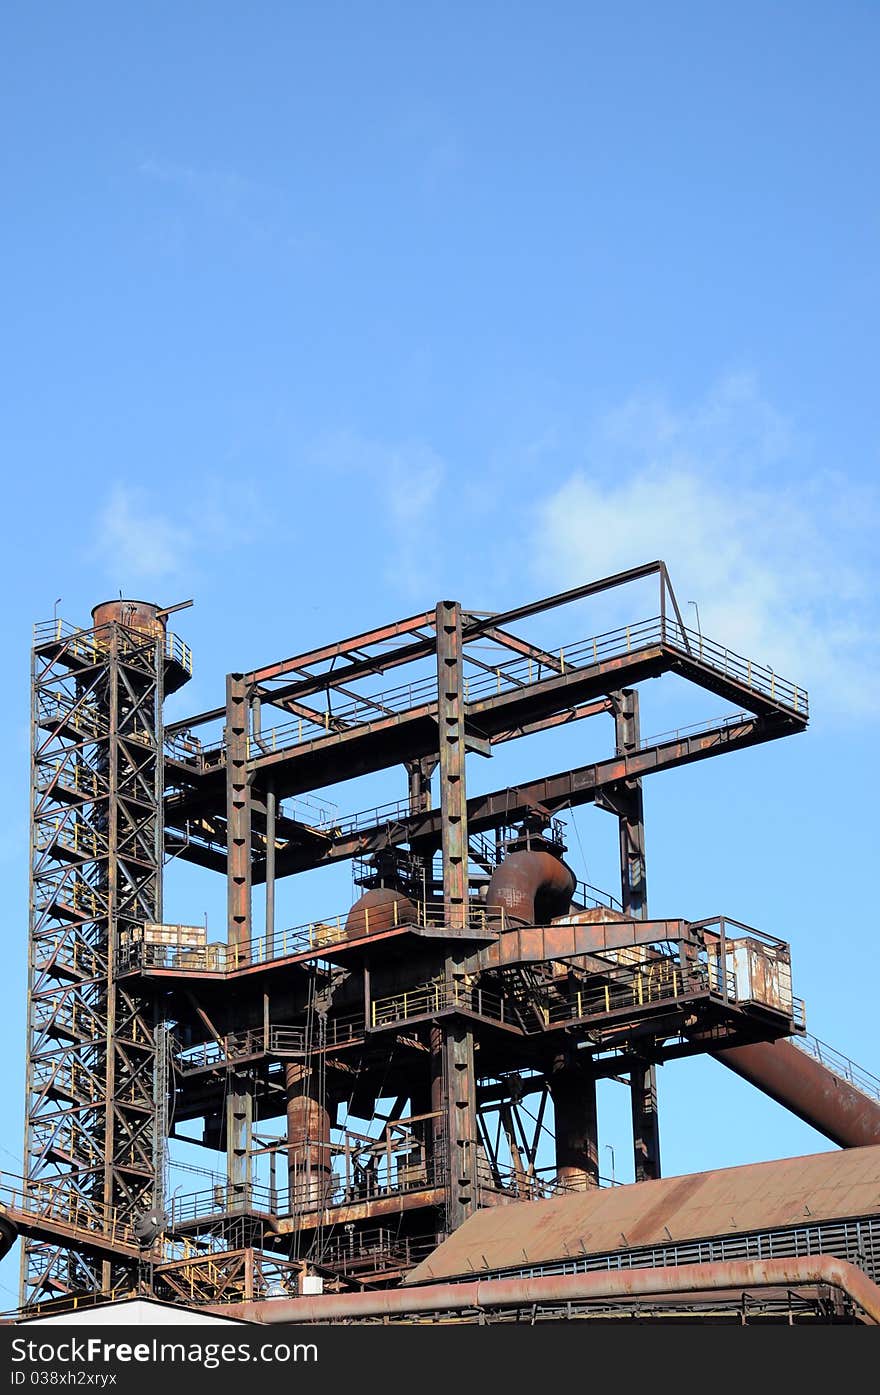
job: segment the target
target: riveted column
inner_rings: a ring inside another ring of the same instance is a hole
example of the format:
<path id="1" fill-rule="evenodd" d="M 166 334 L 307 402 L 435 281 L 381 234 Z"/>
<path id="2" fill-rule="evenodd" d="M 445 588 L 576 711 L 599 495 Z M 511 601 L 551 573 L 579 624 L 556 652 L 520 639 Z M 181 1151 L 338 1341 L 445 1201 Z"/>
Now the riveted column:
<path id="1" fill-rule="evenodd" d="M 441 601 L 436 609 L 439 745 L 444 907 L 444 922 L 453 935 L 467 927 L 468 907 L 468 843 L 465 771 L 465 718 L 461 606 L 457 602 Z M 477 1132 L 473 1034 L 460 1018 L 444 1018 L 439 1032 L 432 1037 L 434 1079 L 442 1090 L 446 1159 L 446 1230 L 451 1233 L 477 1207 Z M 449 1004 L 464 998 L 463 947 L 451 940 L 445 962 L 444 985 Z M 435 1156 L 440 1154 L 441 1138 L 435 1139 Z"/>
<path id="2" fill-rule="evenodd" d="M 243 962 L 248 956 L 251 937 L 251 893 L 252 889 L 251 846 L 251 794 L 248 778 L 248 710 L 246 686 L 243 674 L 232 674 L 227 677 L 226 726 L 226 780 L 228 941 L 233 962 Z"/>
<path id="3" fill-rule="evenodd" d="M 641 778 L 623 781 L 614 793 L 614 804 L 619 821 L 621 885 L 621 897 L 624 914 L 635 919 L 646 919 L 648 915 L 646 874 L 643 795 Z M 661 1176 L 656 1068 L 651 1062 L 632 1068 L 630 1075 L 635 1175 L 636 1182 Z M 640 742 L 639 696 L 636 690 L 626 689 L 614 694 L 616 743 L 618 753 L 624 754 L 638 750 Z"/>

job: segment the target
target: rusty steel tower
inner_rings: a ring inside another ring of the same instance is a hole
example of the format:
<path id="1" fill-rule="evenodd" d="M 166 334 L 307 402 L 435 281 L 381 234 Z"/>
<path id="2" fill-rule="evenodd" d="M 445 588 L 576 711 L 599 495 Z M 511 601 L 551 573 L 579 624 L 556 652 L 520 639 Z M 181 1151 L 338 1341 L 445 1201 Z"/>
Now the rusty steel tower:
<path id="1" fill-rule="evenodd" d="M 685 626 L 664 563 L 656 562 L 499 614 L 471 613 L 452 600 L 394 623 L 227 678 L 224 702 L 185 720 L 163 723 L 163 700 L 190 677 L 191 657 L 157 605 L 119 601 L 97 607 L 87 630 L 54 622 L 37 628 L 33 672 L 33 807 L 27 1099 L 27 1177 L 3 1196 L 6 1225 L 23 1233 L 23 1302 L 31 1305 L 129 1286 L 185 1302 L 217 1303 L 308 1291 L 310 1281 L 335 1291 L 395 1285 L 479 1210 L 600 1187 L 596 1083 L 611 1076 L 630 1092 L 635 1182 L 661 1177 L 656 1069 L 681 1057 L 708 1052 L 846 1146 L 880 1141 L 880 1106 L 805 1050 L 804 1006 L 793 994 L 788 944 L 733 920 L 651 919 L 648 908 L 642 782 L 645 776 L 805 730 L 809 713 L 805 690 Z M 466 772 L 499 746 L 591 717 L 608 724 L 609 753 L 582 766 L 469 795 Z M 558 648 L 522 637 L 521 624 L 552 611 L 654 584 L 650 616 Z M 641 735 L 638 685 L 671 673 L 733 706 L 730 715 L 650 741 Z M 163 914 L 162 861 L 171 855 L 226 878 L 228 920 L 221 940 Z M 621 880 L 612 895 L 587 886 L 566 859 L 564 812 L 591 803 L 615 820 Z M 277 884 L 348 861 L 358 888 L 349 904 L 295 926 L 276 923 Z M 348 816 L 320 801 L 326 788 L 399 767 L 406 781 L 400 801 Z M 166 1190 L 169 1166 L 205 1182 Z"/>

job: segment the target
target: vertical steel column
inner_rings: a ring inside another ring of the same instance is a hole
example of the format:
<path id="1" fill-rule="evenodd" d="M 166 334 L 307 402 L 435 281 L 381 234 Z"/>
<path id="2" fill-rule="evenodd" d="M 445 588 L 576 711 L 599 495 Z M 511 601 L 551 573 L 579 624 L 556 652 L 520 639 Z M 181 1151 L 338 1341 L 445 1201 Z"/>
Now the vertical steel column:
<path id="1" fill-rule="evenodd" d="M 228 1210 L 247 1206 L 250 1197 L 252 1177 L 253 1080 L 246 1071 L 230 1071 L 228 1078 L 228 1087 L 226 1103 L 226 1126 Z"/>
<path id="2" fill-rule="evenodd" d="M 226 680 L 226 761 L 228 942 L 239 962 L 246 958 L 251 937 L 251 895 L 252 889 L 251 840 L 251 793 L 248 778 L 248 708 L 246 683 L 242 674 L 229 674 Z"/>
<path id="3" fill-rule="evenodd" d="M 436 615 L 441 816 L 445 923 L 450 929 L 459 930 L 466 926 L 468 888 L 468 852 L 463 679 L 462 626 L 461 606 L 456 602 L 444 601 L 437 604 Z"/>
<path id="4" fill-rule="evenodd" d="M 249 712 L 246 683 L 242 674 L 229 674 L 226 686 L 226 762 L 228 942 L 235 962 L 241 963 L 248 959 L 252 934 L 252 820 L 251 791 L 248 778 Z M 250 1147 L 253 1118 L 253 1084 L 245 1072 L 232 1071 L 229 1076 L 226 1123 L 227 1178 L 231 1202 L 242 1202 L 249 1192 L 251 1173 Z"/>
<path id="5" fill-rule="evenodd" d="M 445 1108 L 446 1182 L 446 1233 L 452 1233 L 476 1208 L 478 1203 L 477 1168 L 476 1083 L 474 1065 L 474 1035 L 461 1020 L 447 1019 L 439 1030 L 442 1038 L 439 1055 L 440 1076 L 445 1100 L 441 1098 L 435 1107 Z M 432 1037 L 432 1048 L 436 1053 L 436 1043 Z"/>
<path id="6" fill-rule="evenodd" d="M 621 892 L 623 913 L 637 920 L 648 917 L 642 780 L 636 778 L 622 783 L 615 792 L 614 804 L 619 817 Z M 632 1068 L 630 1074 L 635 1174 L 636 1182 L 661 1176 L 656 1068 L 652 1063 Z M 619 754 L 638 750 L 640 740 L 639 697 L 636 690 L 626 689 L 612 695 L 614 699 L 616 746 Z"/>
<path id="7" fill-rule="evenodd" d="M 276 824 L 277 802 L 274 785 L 271 778 L 266 790 L 266 857 L 265 880 L 265 930 L 267 946 L 267 952 L 271 952 L 270 948 L 274 934 L 275 920 L 276 843 Z"/>
<path id="8" fill-rule="evenodd" d="M 457 602 L 441 601 L 436 608 L 439 744 L 444 907 L 446 928 L 454 933 L 466 929 L 468 909 L 468 845 L 465 770 L 465 718 L 461 607 Z M 442 1080 L 445 1116 L 446 1188 L 446 1230 L 451 1233 L 477 1207 L 477 1132 L 473 1032 L 454 1018 L 441 1026 L 442 1046 L 435 1035 L 431 1045 L 441 1050 L 441 1060 L 433 1062 L 434 1078 Z M 451 997 L 463 980 L 463 951 L 452 940 L 445 961 L 445 984 Z"/>

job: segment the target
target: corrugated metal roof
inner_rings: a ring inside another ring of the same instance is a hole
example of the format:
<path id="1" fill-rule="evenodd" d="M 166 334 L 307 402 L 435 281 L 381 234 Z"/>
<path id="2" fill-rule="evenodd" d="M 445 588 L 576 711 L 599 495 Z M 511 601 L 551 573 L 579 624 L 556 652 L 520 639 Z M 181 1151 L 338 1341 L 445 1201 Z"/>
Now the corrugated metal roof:
<path id="1" fill-rule="evenodd" d="M 880 1145 L 698 1173 L 617 1187 L 587 1190 L 541 1201 L 506 1204 L 478 1211 L 406 1277 L 408 1284 L 540 1264 L 577 1256 L 749 1231 L 766 1230 L 824 1220 L 880 1214 Z"/>

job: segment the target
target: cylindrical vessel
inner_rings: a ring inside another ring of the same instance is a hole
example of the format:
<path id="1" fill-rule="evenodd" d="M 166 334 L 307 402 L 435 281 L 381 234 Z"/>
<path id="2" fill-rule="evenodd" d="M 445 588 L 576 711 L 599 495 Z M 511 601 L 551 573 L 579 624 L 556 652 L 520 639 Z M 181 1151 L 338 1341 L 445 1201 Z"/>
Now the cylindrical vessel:
<path id="1" fill-rule="evenodd" d="M 164 634 L 166 627 L 165 617 L 159 614 L 159 606 L 155 603 L 122 598 L 97 604 L 92 611 L 93 624 L 95 628 L 114 623 L 122 624 L 128 628 L 156 637 Z"/>
<path id="2" fill-rule="evenodd" d="M 319 1098 L 318 1083 L 313 1070 L 296 1062 L 288 1062 L 284 1070 L 287 1095 L 287 1146 L 290 1212 L 324 1206 L 332 1185 L 332 1163 L 330 1147 L 331 1117 Z"/>

